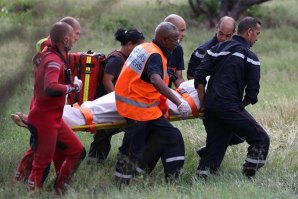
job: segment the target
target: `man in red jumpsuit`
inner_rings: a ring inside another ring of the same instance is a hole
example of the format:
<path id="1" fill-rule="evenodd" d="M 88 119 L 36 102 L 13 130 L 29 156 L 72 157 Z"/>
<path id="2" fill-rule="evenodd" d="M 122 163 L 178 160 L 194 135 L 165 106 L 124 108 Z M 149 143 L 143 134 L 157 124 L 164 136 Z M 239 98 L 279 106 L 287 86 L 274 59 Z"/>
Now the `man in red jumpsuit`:
<path id="1" fill-rule="evenodd" d="M 60 145 L 61 151 L 56 151 L 56 153 L 63 153 L 63 158 L 58 169 L 56 166 L 57 174 L 57 178 L 54 187 L 57 192 L 63 192 L 71 177 L 80 162 L 85 156 L 86 152 L 82 144 L 71 129 L 63 121 L 62 117 L 66 94 L 73 92 L 79 92 L 83 83 L 75 77 L 73 83 L 70 83 L 72 78 L 67 75 L 67 52 L 71 47 L 75 39 L 73 28 L 65 22 L 56 22 L 53 26 L 50 33 L 50 37 L 52 44 L 48 50 L 43 53 L 41 62 L 37 67 L 35 72 L 34 93 L 34 101 L 31 107 L 28 117 L 28 127 L 32 135 L 30 142 L 32 148 L 34 152 L 33 168 L 28 179 L 28 186 L 32 191 L 36 188 L 41 189 L 44 181 L 47 175 L 47 169 L 54 157 L 56 145 Z"/>
<path id="2" fill-rule="evenodd" d="M 33 155 L 34 157 L 33 151 L 31 147 L 29 147 L 26 151 L 21 160 L 18 166 L 15 174 L 15 178 L 17 181 L 21 181 L 27 179 L 32 169 Z M 79 21 L 72 17 L 68 16 L 61 19 L 60 22 L 64 22 L 70 25 L 73 29 L 75 35 L 74 39 L 76 43 L 79 40 L 80 36 L 80 25 Z M 64 147 L 62 143 L 61 145 L 58 141 L 56 150 L 58 151 L 55 155 L 53 159 L 55 167 L 56 172 L 58 172 L 65 158 L 65 156 L 59 151 L 63 151 Z M 49 36 L 37 42 L 36 47 L 39 52 L 45 51 L 47 47 L 51 45 L 51 41 Z M 16 122 L 23 122 L 22 126 L 28 128 L 28 116 L 23 114 L 24 113 L 15 113 L 18 115 L 13 115 L 20 117 L 16 119 L 22 120 Z M 34 96 L 30 104 L 30 109 L 33 104 L 34 100 Z M 39 64 L 35 63 L 33 63 L 37 66 Z M 48 167 L 49 171 L 50 167 Z"/>

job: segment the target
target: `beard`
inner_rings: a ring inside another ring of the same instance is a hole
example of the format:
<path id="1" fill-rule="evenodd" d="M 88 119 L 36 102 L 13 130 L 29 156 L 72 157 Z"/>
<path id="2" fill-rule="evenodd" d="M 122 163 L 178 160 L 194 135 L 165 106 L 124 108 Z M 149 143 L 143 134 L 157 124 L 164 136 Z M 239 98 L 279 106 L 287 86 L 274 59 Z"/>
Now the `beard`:
<path id="1" fill-rule="evenodd" d="M 72 47 L 71 45 L 69 46 L 65 46 L 65 51 L 70 51 Z"/>

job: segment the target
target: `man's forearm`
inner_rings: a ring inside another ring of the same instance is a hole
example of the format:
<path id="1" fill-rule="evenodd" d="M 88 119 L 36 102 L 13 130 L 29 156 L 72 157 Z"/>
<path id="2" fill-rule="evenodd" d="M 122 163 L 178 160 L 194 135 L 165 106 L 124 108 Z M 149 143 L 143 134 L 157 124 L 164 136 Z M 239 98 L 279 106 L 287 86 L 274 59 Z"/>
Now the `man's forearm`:
<path id="1" fill-rule="evenodd" d="M 176 88 L 178 88 L 183 81 L 184 83 L 183 75 L 182 74 L 182 70 L 178 70 L 177 72 L 176 70 L 176 74 L 178 78 L 177 79 L 174 83 Z"/>
<path id="2" fill-rule="evenodd" d="M 197 87 L 198 99 L 199 97 L 200 103 L 200 109 L 205 109 L 204 99 L 205 93 L 205 85 L 201 84 L 200 83 Z"/>
<path id="3" fill-rule="evenodd" d="M 159 75 L 155 74 L 152 74 L 150 78 L 151 82 L 156 89 L 164 96 L 178 106 L 181 102 L 178 97 L 175 96 L 164 82 Z"/>

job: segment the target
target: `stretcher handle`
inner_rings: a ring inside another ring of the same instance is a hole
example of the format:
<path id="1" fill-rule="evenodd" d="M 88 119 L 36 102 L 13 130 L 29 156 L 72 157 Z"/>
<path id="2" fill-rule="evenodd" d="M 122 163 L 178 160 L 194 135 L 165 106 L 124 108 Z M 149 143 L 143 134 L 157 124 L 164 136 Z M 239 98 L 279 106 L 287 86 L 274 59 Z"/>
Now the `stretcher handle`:
<path id="1" fill-rule="evenodd" d="M 121 121 L 110 123 L 103 123 L 95 124 L 95 128 L 99 130 L 100 129 L 104 129 L 119 128 L 124 127 L 126 122 L 124 121 L 126 120 L 121 120 Z M 180 118 L 182 117 L 175 116 L 171 116 L 169 119 L 169 121 L 177 121 L 189 119 L 193 119 L 198 118 L 202 119 L 204 117 L 198 116 L 200 117 L 194 116 L 190 116 L 185 119 Z M 74 126 L 70 128 L 75 131 L 87 131 L 91 128 L 90 127 L 89 125 L 84 125 L 80 126 Z"/>

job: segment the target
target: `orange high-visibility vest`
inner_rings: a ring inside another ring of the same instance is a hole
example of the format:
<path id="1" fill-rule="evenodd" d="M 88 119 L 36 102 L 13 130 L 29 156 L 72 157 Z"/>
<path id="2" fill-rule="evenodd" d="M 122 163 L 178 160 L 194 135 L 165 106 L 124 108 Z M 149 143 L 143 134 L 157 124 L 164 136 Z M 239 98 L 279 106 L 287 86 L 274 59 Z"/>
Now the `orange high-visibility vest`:
<path id="1" fill-rule="evenodd" d="M 156 119 L 162 116 L 162 112 L 159 106 L 160 100 L 162 96 L 156 89 L 152 84 L 148 83 L 141 79 L 141 75 L 145 67 L 146 63 L 148 59 L 153 53 L 157 53 L 161 56 L 162 60 L 163 74 L 163 79 L 166 85 L 168 85 L 169 78 L 167 72 L 167 59 L 166 57 L 158 46 L 152 42 L 139 45 L 135 47 L 126 61 L 120 74 L 115 87 L 116 106 L 119 114 L 124 117 L 139 121 L 146 121 Z"/>

